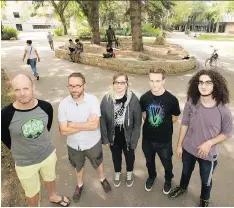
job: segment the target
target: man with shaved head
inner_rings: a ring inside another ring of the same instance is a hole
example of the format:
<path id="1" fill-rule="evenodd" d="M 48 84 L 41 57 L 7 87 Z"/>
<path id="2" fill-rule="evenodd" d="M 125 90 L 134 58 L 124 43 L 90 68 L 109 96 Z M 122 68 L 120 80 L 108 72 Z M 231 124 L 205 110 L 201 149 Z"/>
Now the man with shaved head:
<path id="1" fill-rule="evenodd" d="M 2 123 L 1 126 L 2 130 L 1 139 L 4 144 L 11 150 L 13 158 L 15 162 L 15 167 L 17 175 L 26 194 L 27 202 L 29 207 L 33 207 L 38 206 L 39 202 L 40 182 L 40 175 L 41 175 L 45 183 L 46 188 L 48 189 L 49 199 L 51 202 L 56 203 L 62 206 L 68 206 L 70 202 L 67 197 L 57 195 L 55 192 L 55 179 L 56 177 L 55 170 L 57 158 L 55 149 L 52 144 L 50 133 L 53 117 L 53 109 L 50 103 L 34 98 L 35 87 L 30 77 L 20 74 L 13 78 L 12 82 L 12 86 L 15 97 L 15 101 L 2 109 L 1 116 Z"/>

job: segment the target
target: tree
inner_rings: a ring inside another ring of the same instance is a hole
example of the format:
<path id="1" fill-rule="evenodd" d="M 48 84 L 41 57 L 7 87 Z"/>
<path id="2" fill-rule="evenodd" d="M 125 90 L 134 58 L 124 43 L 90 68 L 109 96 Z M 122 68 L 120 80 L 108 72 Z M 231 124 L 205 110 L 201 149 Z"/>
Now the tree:
<path id="1" fill-rule="evenodd" d="M 76 1 L 80 6 L 84 14 L 87 18 L 89 24 L 91 28 L 92 34 L 92 42 L 95 44 L 100 44 L 100 40 L 99 23 L 99 10 L 100 0 L 90 1 L 80 0 L 76 0 Z"/>
<path id="2" fill-rule="evenodd" d="M 55 14 L 58 15 L 61 22 L 63 26 L 64 30 L 64 34 L 66 35 L 68 34 L 67 32 L 67 28 L 68 22 L 64 15 L 66 7 L 68 6 L 69 2 L 70 1 L 58 1 L 52 0 L 48 1 L 40 0 L 34 0 L 33 2 L 35 6 L 35 8 L 38 8 L 43 6 L 47 4 L 47 3 L 51 5 L 52 6 L 53 6 Z"/>
<path id="3" fill-rule="evenodd" d="M 141 8 L 142 4 L 140 0 L 130 0 L 130 18 L 131 22 L 132 40 L 132 47 L 133 51 L 143 51 L 142 30 L 141 32 Z"/>

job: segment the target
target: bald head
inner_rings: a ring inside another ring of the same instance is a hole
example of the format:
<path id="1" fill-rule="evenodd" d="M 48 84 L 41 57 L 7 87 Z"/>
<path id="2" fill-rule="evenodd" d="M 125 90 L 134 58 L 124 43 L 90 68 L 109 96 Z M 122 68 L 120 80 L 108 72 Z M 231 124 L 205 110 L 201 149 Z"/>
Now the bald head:
<path id="1" fill-rule="evenodd" d="M 22 104 L 26 104 L 30 102 L 33 99 L 34 95 L 34 86 L 32 80 L 29 76 L 21 74 L 20 74 L 16 76 L 12 79 L 12 86 L 16 100 Z"/>
<path id="2" fill-rule="evenodd" d="M 33 86 L 33 84 L 32 80 L 29 76 L 22 74 L 18 74 L 20 75 L 16 75 L 12 80 L 12 87 L 14 87 L 14 86 L 19 84 L 24 83 L 28 85 L 28 84 L 32 86 Z"/>

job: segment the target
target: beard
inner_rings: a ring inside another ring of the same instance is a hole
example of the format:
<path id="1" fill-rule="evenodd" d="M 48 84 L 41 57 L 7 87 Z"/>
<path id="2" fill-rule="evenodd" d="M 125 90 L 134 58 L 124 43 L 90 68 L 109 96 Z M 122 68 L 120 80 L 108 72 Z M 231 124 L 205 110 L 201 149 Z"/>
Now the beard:
<path id="1" fill-rule="evenodd" d="M 77 94 L 72 94 L 71 92 L 71 95 L 73 99 L 77 99 L 82 96 L 83 93 Z"/>

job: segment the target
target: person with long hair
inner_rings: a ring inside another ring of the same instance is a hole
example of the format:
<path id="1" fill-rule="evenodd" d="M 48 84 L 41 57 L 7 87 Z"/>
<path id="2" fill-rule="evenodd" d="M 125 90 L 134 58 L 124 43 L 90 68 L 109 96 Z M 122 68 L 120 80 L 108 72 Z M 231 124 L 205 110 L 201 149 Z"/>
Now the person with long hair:
<path id="1" fill-rule="evenodd" d="M 219 72 L 211 70 L 202 70 L 193 76 L 189 82 L 187 97 L 187 101 L 184 109 L 177 148 L 177 154 L 180 159 L 182 158 L 183 168 L 180 183 L 169 195 L 170 198 L 178 197 L 186 191 L 193 171 L 195 166 L 196 161 L 199 163 L 201 183 L 200 207 L 207 207 L 209 204 L 210 195 L 212 186 L 212 176 L 217 164 L 217 162 L 219 151 L 219 145 L 232 135 L 232 115 L 230 110 L 226 105 L 230 102 L 230 97 L 226 80 Z"/>
<path id="2" fill-rule="evenodd" d="M 122 152 L 124 153 L 126 162 L 127 176 L 126 183 L 127 187 L 131 187 L 134 183 L 133 172 L 135 158 L 135 154 L 134 150 L 136 149 L 139 137 L 140 137 L 140 132 L 142 120 L 141 115 L 141 109 L 139 101 L 137 97 L 133 92 L 128 89 L 128 76 L 122 73 L 119 73 L 113 76 L 113 89 L 107 94 L 103 98 L 101 104 L 101 116 L 100 123 L 101 133 L 103 144 L 111 150 L 115 173 L 114 184 L 115 187 L 119 187 L 121 183 Z"/>

